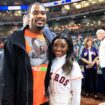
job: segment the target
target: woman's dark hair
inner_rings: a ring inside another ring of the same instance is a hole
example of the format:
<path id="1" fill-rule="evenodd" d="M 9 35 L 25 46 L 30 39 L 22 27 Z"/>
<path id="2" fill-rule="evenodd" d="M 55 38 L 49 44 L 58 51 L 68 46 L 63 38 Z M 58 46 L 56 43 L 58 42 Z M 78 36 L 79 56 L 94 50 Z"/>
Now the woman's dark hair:
<path id="1" fill-rule="evenodd" d="M 74 61 L 73 54 L 73 43 L 70 35 L 63 34 L 59 34 L 52 42 L 51 45 L 50 54 L 49 52 L 49 57 L 51 57 L 51 59 L 49 59 L 51 63 L 52 61 L 55 57 L 54 53 L 53 52 L 53 46 L 56 39 L 63 39 L 67 42 L 68 46 L 68 50 L 66 56 L 66 61 L 64 65 L 62 67 L 64 71 L 67 75 L 69 74 L 72 68 L 73 62 Z"/>
<path id="2" fill-rule="evenodd" d="M 49 57 L 48 55 L 49 62 L 47 71 L 45 80 L 45 84 L 46 92 L 49 84 L 50 75 L 50 71 L 52 62 L 55 57 L 53 50 L 53 46 L 56 39 L 64 39 L 67 43 L 69 48 L 68 49 L 66 56 L 66 61 L 64 65 L 62 67 L 66 75 L 70 74 L 71 70 L 72 70 L 74 58 L 73 51 L 73 43 L 70 35 L 66 35 L 66 34 L 61 33 L 55 37 L 52 42 L 50 46 L 49 47 L 48 52 L 49 50 L 49 55 L 48 53 Z"/>

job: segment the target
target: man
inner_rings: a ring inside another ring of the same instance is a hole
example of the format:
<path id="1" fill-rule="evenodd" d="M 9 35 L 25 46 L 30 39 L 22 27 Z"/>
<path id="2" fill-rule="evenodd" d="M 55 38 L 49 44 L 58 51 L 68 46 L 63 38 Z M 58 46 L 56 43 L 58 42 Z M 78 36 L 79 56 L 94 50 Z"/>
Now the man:
<path id="1" fill-rule="evenodd" d="M 28 11 L 29 21 L 29 27 L 25 27 L 22 31 L 22 29 L 14 33 L 13 34 L 10 38 L 8 38 L 4 46 L 4 57 L 3 70 L 2 75 L 4 76 L 3 81 L 3 85 L 2 83 L 3 88 L 3 92 L 1 100 L 1 105 L 47 105 L 47 100 L 45 96 L 44 87 L 44 80 L 47 68 L 47 46 L 52 39 L 53 35 L 51 34 L 43 34 L 43 29 L 45 25 L 47 20 L 46 11 L 44 7 L 39 3 L 35 3 L 31 5 Z M 32 40 L 35 39 L 34 46 L 31 44 L 33 43 Z"/>
<path id="2" fill-rule="evenodd" d="M 99 55 L 100 67 L 101 67 L 104 80 L 105 82 L 105 30 L 101 29 L 100 29 L 98 30 L 97 30 L 96 34 L 98 39 L 101 41 L 99 48 Z"/>

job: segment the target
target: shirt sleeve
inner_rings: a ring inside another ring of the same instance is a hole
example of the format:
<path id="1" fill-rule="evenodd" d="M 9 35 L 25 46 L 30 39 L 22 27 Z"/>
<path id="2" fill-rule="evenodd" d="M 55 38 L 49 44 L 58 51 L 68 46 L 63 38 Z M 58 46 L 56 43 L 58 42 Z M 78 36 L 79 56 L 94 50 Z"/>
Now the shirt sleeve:
<path id="1" fill-rule="evenodd" d="M 84 49 L 83 49 L 81 54 L 81 58 L 84 58 Z"/>
<path id="2" fill-rule="evenodd" d="M 73 68 L 71 74 L 71 80 L 73 80 L 82 79 L 83 77 L 82 72 L 78 63 L 77 62 L 73 62 Z"/>
<path id="3" fill-rule="evenodd" d="M 80 105 L 81 97 L 81 84 L 82 84 L 81 80 L 74 80 L 73 82 L 72 80 L 71 87 L 71 95 L 72 93 L 71 105 Z"/>

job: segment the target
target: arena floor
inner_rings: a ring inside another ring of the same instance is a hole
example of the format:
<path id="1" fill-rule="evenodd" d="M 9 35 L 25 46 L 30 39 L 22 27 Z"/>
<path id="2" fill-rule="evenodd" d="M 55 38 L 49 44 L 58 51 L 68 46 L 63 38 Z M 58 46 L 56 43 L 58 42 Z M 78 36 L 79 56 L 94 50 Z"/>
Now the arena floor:
<path id="1" fill-rule="evenodd" d="M 105 102 L 105 101 L 93 99 L 94 98 L 86 98 L 82 97 L 81 101 L 81 105 L 99 105 L 100 103 Z M 105 105 L 105 104 L 104 103 L 104 105 Z"/>

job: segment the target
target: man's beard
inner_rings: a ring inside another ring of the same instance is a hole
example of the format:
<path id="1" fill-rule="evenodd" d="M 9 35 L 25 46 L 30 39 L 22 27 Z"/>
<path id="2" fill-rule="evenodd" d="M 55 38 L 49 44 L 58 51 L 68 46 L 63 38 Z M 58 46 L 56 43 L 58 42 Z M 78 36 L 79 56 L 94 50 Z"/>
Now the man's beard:
<path id="1" fill-rule="evenodd" d="M 39 30 L 41 30 L 45 27 L 43 26 L 36 26 L 36 28 Z"/>

